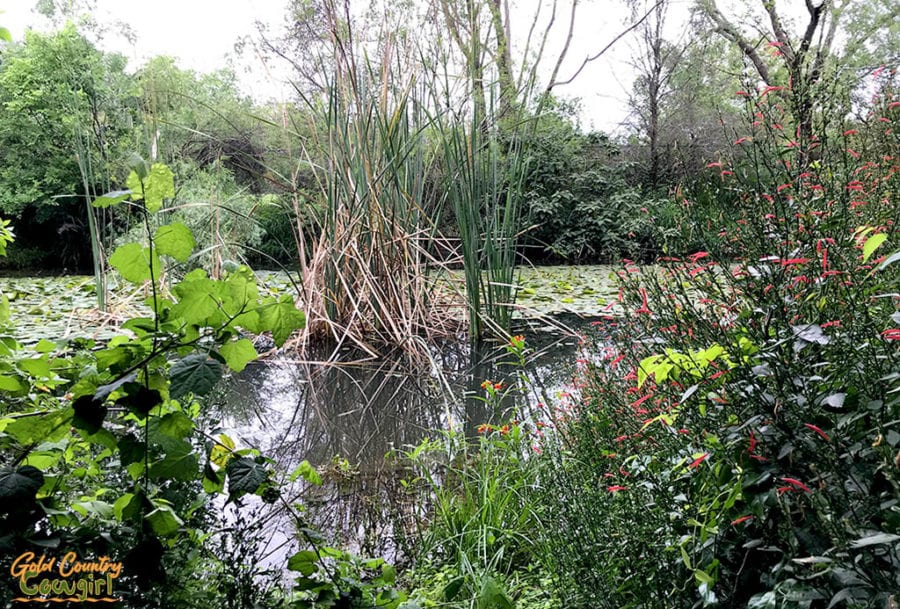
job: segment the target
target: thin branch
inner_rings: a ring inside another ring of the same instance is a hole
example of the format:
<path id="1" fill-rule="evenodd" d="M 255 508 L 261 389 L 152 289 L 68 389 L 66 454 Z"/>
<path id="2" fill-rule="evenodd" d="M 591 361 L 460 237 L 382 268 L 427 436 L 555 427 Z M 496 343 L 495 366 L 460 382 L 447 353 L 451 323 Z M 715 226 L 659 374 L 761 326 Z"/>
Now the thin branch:
<path id="1" fill-rule="evenodd" d="M 645 13 L 641 18 L 619 34 L 596 54 L 585 59 L 581 65 L 569 79 L 557 82 L 553 80 L 550 81 L 546 89 L 547 94 L 551 92 L 552 88 L 556 86 L 569 84 L 576 79 L 587 65 L 587 64 L 596 60 L 602 56 L 620 40 L 640 26 L 659 6 L 663 4 L 667 0 L 660 0 L 656 4 Z"/>
<path id="2" fill-rule="evenodd" d="M 704 11 L 707 15 L 714 23 L 718 32 L 722 34 L 725 38 L 736 44 L 747 58 L 752 62 L 762 80 L 768 85 L 772 85 L 772 82 L 768 67 L 754 46 L 749 43 L 741 34 L 739 30 L 721 13 L 716 5 L 714 0 L 709 0 L 701 4 Z"/>
<path id="3" fill-rule="evenodd" d="M 564 59 L 568 52 L 573 37 L 575 20 L 578 0 L 573 0 L 568 31 L 566 40 L 563 49 L 558 57 L 550 78 L 547 92 L 549 92 L 555 82 Z"/>

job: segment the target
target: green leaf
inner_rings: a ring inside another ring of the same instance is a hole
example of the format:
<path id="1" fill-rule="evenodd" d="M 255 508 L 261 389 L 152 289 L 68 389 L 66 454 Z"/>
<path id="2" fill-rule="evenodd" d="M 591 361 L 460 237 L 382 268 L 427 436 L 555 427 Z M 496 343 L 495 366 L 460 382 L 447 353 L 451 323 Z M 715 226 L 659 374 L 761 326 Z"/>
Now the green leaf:
<path id="1" fill-rule="evenodd" d="M 867 239 L 863 247 L 863 262 L 866 262 L 870 258 L 877 248 L 881 246 L 886 241 L 887 237 L 887 233 L 880 233 L 873 235 Z"/>
<path id="2" fill-rule="evenodd" d="M 139 284 L 154 277 L 159 277 L 160 267 L 160 262 L 156 252 L 151 256 L 150 250 L 137 243 L 130 243 L 118 247 L 109 259 L 109 264 L 118 271 L 123 278 L 133 283 Z M 151 263 L 152 265 L 152 277 L 151 274 Z"/>
<path id="3" fill-rule="evenodd" d="M 228 477 L 228 491 L 231 498 L 234 498 L 246 493 L 255 493 L 259 488 L 268 478 L 268 474 L 264 466 L 247 457 L 243 457 L 231 460 L 226 468 L 226 472 Z"/>
<path id="4" fill-rule="evenodd" d="M 236 341 L 227 343 L 222 346 L 220 351 L 226 362 L 229 368 L 236 372 L 242 372 L 248 363 L 257 359 L 258 355 L 251 341 L 247 339 L 241 339 Z"/>
<path id="5" fill-rule="evenodd" d="M 183 522 L 168 505 L 160 505 L 145 517 L 155 534 L 161 537 L 166 537 L 174 535 L 183 524 Z"/>
<path id="6" fill-rule="evenodd" d="M 133 199 L 137 201 L 144 199 L 148 212 L 155 213 L 162 207 L 163 199 L 175 197 L 174 177 L 170 169 L 162 163 L 156 163 L 151 166 L 149 174 L 142 180 L 135 171 L 130 172 L 125 185 L 131 190 Z"/>
<path id="7" fill-rule="evenodd" d="M 476 599 L 476 607 L 479 609 L 514 609 L 514 602 L 496 579 L 490 576 L 485 576 L 482 582 L 482 586 Z"/>
<path id="8" fill-rule="evenodd" d="M 462 587 L 465 581 L 465 577 L 459 576 L 448 582 L 443 591 L 444 598 L 448 603 L 455 599 Z"/>
<path id="9" fill-rule="evenodd" d="M 319 557 L 315 551 L 308 550 L 304 550 L 296 553 L 290 557 L 287 564 L 287 568 L 292 571 L 299 572 L 304 576 L 308 577 L 318 570 L 317 562 Z"/>
<path id="10" fill-rule="evenodd" d="M 113 505 L 113 512 L 117 520 L 122 521 L 131 516 L 132 509 L 128 508 L 136 496 L 132 493 L 127 493 L 118 498 Z"/>
<path id="11" fill-rule="evenodd" d="M 214 388 L 219 381 L 223 373 L 222 366 L 219 362 L 202 353 L 189 355 L 175 363 L 170 370 L 170 396 L 175 399 L 190 392 L 196 395 L 206 395 Z"/>
<path id="12" fill-rule="evenodd" d="M 10 311 L 9 302 L 7 298 L 4 294 L 0 293 L 0 325 L 5 325 L 9 323 L 10 319 Z M 2 241 L 0 241 L 0 255 L 3 255 Z"/>
<path id="13" fill-rule="evenodd" d="M 73 415 L 73 409 L 65 409 L 42 415 L 22 417 L 15 420 L 5 427 L 4 432 L 15 439 L 20 445 L 28 445 L 38 442 L 54 442 L 60 440 L 68 432 Z"/>
<path id="14" fill-rule="evenodd" d="M 190 481 L 195 479 L 200 468 L 199 460 L 189 442 L 179 441 L 167 446 L 165 458 L 153 464 L 150 469 L 149 474 L 152 478 L 173 480 Z"/>
<path id="15" fill-rule="evenodd" d="M 7 42 L 12 42 L 12 36 L 9 30 L 4 27 L 0 27 L 0 40 L 3 40 Z"/>
<path id="16" fill-rule="evenodd" d="M 204 491 L 208 493 L 218 493 L 222 491 L 224 487 L 224 479 L 223 475 L 212 468 L 211 464 L 207 462 L 204 468 L 204 473 L 202 483 Z"/>
<path id="17" fill-rule="evenodd" d="M 277 302 L 270 303 L 260 308 L 260 318 L 263 328 L 272 332 L 273 340 L 278 347 L 282 346 L 294 330 L 300 329 L 305 326 L 305 315 L 300 311 L 296 309 L 293 299 L 290 295 L 285 295 Z"/>
<path id="18" fill-rule="evenodd" d="M 126 391 L 125 395 L 116 400 L 116 404 L 127 407 L 130 411 L 138 415 L 143 418 L 156 406 L 162 403 L 162 397 L 159 391 L 155 389 L 149 389 L 143 385 L 138 383 L 127 383 L 122 387 Z"/>
<path id="19" fill-rule="evenodd" d="M 0 391 L 11 393 L 24 393 L 29 388 L 17 378 L 13 376 L 0 375 Z"/>
<path id="20" fill-rule="evenodd" d="M 174 222 L 157 228 L 154 237 L 154 241 L 157 251 L 161 255 L 168 255 L 180 262 L 187 261 L 196 244 L 195 240 L 189 228 L 181 222 Z"/>
<path id="21" fill-rule="evenodd" d="M 57 348 L 56 344 L 46 339 L 41 339 L 34 347 L 35 351 L 42 354 L 49 353 L 53 351 Z"/>
<path id="22" fill-rule="evenodd" d="M 132 194 L 132 199 L 135 201 L 139 201 L 143 199 L 143 190 L 144 190 L 141 178 L 135 170 L 132 170 L 129 174 L 126 180 L 126 186 Z"/>
<path id="23" fill-rule="evenodd" d="M 143 461 L 146 455 L 146 447 L 144 443 L 138 440 L 134 434 L 129 433 L 118 440 L 117 446 L 119 453 L 121 466 L 126 467 L 131 464 Z"/>
<path id="24" fill-rule="evenodd" d="M 88 434 L 95 434 L 100 430 L 104 421 L 108 411 L 101 401 L 96 399 L 93 395 L 85 395 L 77 398 L 73 404 L 74 413 L 73 426 L 84 431 Z"/>
<path id="25" fill-rule="evenodd" d="M 194 423 L 188 416 L 181 412 L 171 412 L 162 417 L 158 424 L 158 428 L 161 433 L 174 438 L 183 439 L 193 431 L 194 427 Z"/>
<path id="26" fill-rule="evenodd" d="M 99 208 L 105 208 L 117 205 L 128 198 L 131 194 L 131 190 L 120 190 L 110 192 L 98 197 L 93 201 L 92 206 Z"/>
<path id="27" fill-rule="evenodd" d="M 44 357 L 39 357 L 37 358 L 26 359 L 18 361 L 18 367 L 34 377 L 46 379 L 52 377 L 49 360 Z"/>
<path id="28" fill-rule="evenodd" d="M 43 484 L 44 478 L 42 472 L 33 466 L 27 465 L 16 468 L 6 467 L 0 467 L 0 505 L 7 509 L 0 508 L 0 512 L 5 512 L 14 505 L 32 501 Z"/>
<path id="29" fill-rule="evenodd" d="M 322 485 L 322 479 L 318 473 L 306 459 L 290 474 L 290 481 L 292 482 L 296 481 L 299 477 L 303 477 L 308 482 L 315 485 Z"/>

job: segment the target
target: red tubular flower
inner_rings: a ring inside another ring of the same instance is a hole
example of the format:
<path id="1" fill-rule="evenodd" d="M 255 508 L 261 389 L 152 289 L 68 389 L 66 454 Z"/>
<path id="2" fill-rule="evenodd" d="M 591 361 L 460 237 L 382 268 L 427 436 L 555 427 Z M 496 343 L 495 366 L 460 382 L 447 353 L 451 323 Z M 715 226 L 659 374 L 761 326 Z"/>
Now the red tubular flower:
<path id="1" fill-rule="evenodd" d="M 709 453 L 704 453 L 704 454 L 694 460 L 688 467 L 689 469 L 698 467 L 698 466 L 710 456 Z"/>
<path id="2" fill-rule="evenodd" d="M 793 258 L 789 259 L 781 260 L 781 266 L 785 267 L 793 265 L 798 265 L 805 264 L 810 262 L 810 258 Z"/>
<path id="3" fill-rule="evenodd" d="M 642 300 L 642 304 L 639 309 L 635 310 L 635 314 L 652 314 L 652 311 L 648 307 L 648 298 L 646 292 L 644 288 L 640 288 L 640 292 Z"/>
<path id="4" fill-rule="evenodd" d="M 900 328 L 892 328 L 886 330 L 881 333 L 882 337 L 886 340 L 896 340 L 900 341 Z"/>
<path id="5" fill-rule="evenodd" d="M 815 425 L 808 423 L 804 423 L 804 426 L 813 431 L 819 435 L 825 440 L 830 442 L 830 438 L 822 429 Z"/>
<path id="6" fill-rule="evenodd" d="M 627 486 L 617 485 L 610 485 L 612 486 L 608 486 L 606 490 L 611 493 L 627 490 Z"/>
<path id="7" fill-rule="evenodd" d="M 735 526 L 741 523 L 745 522 L 754 518 L 754 516 L 752 515 L 746 515 L 738 518 L 732 521 L 730 525 Z"/>
<path id="8" fill-rule="evenodd" d="M 782 477 L 781 480 L 787 483 L 808 493 L 812 493 L 811 489 L 799 480 L 794 478 Z"/>

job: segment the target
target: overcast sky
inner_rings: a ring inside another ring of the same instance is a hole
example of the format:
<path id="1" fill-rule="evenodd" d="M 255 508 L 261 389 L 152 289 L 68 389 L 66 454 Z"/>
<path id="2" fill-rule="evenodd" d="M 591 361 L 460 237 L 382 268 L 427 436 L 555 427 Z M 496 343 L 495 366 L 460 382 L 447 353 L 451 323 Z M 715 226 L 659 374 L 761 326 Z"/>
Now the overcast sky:
<path id="1" fill-rule="evenodd" d="M 130 66 L 134 68 L 153 55 L 169 55 L 177 58 L 181 67 L 201 71 L 210 71 L 228 65 L 228 57 L 234 58 L 234 44 L 241 38 L 255 33 L 255 22 L 260 21 L 276 29 L 284 22 L 286 0 L 155 0 L 148 2 L 113 0 L 98 0 L 97 19 L 103 23 L 123 22 L 128 24 L 137 36 L 134 45 L 111 29 L 101 42 L 101 48 L 122 53 L 130 59 Z M 628 115 L 627 94 L 633 77 L 628 63 L 634 43 L 624 39 L 609 53 L 586 68 L 572 84 L 557 89 L 558 95 L 581 98 L 584 108 L 582 119 L 585 127 L 614 130 Z M 575 34 L 560 76 L 568 77 L 588 55 L 594 54 L 622 30 L 627 14 L 620 3 L 607 0 L 587 0 L 580 4 Z M 245 92 L 260 97 L 284 98 L 288 90 L 277 78 L 278 66 L 265 67 L 250 52 L 236 66 Z M 20 39 L 28 26 L 44 30 L 49 26 L 32 10 L 33 0 L 0 0 L 0 23 L 11 31 L 15 38 Z M 513 33 L 527 31 L 534 9 L 541 0 L 518 0 L 513 3 Z M 558 29 L 548 46 L 551 58 L 562 47 L 568 14 L 557 16 Z M 676 0 L 674 12 L 684 15 L 687 0 Z M 569 2 L 559 2 L 560 7 L 568 10 Z"/>

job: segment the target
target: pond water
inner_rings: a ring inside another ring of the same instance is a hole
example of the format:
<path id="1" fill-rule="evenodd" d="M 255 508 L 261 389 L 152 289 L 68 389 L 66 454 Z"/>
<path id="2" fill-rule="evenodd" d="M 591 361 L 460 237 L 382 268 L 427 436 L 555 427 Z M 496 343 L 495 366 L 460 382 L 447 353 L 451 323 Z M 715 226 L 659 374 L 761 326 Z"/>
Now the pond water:
<path id="1" fill-rule="evenodd" d="M 502 344 L 489 344 L 473 349 L 463 337 L 432 346 L 429 361 L 412 362 L 401 356 L 363 365 L 301 362 L 287 354 L 249 365 L 243 372 L 227 378 L 214 396 L 208 416 L 241 447 L 252 447 L 275 459 L 278 471 L 289 472 L 306 459 L 323 474 L 324 484 L 319 488 L 300 483 L 286 486 L 288 498 L 303 505 L 309 521 L 320 530 L 334 534 L 336 541 L 366 555 L 399 558 L 394 517 L 403 512 L 402 460 L 385 458 L 451 428 L 474 438 L 479 424 L 541 415 L 542 404 L 554 404 L 571 383 L 581 331 L 609 309 L 617 293 L 610 266 L 585 267 L 543 267 L 523 269 L 519 282 L 519 311 L 514 332 L 524 334 L 528 345 L 527 387 L 520 381 L 521 368 L 511 364 Z M 23 343 L 83 336 L 102 340 L 116 334 L 115 317 L 135 314 L 142 293 L 113 292 L 113 315 L 99 315 L 95 309 L 93 281 L 90 277 L 36 278 L 0 278 L 0 289 L 9 299 L 15 337 Z M 295 543 L 296 525 L 286 515 L 256 502 L 257 517 L 265 520 L 259 552 L 262 562 L 279 565 Z M 481 384 L 485 379 L 516 388 L 496 408 L 484 402 Z M 259 273 L 260 283 L 274 294 L 289 289 L 289 280 L 282 274 Z M 407 515 L 413 517 L 421 510 L 409 509 Z"/>
<path id="2" fill-rule="evenodd" d="M 289 472 L 306 459 L 323 474 L 323 486 L 288 485 L 290 498 L 303 504 L 310 522 L 340 543 L 366 555 L 402 559 L 396 538 L 398 519 L 416 518 L 421 511 L 403 503 L 407 499 L 400 481 L 409 475 L 400 459 L 390 458 L 450 429 L 475 438 L 479 424 L 507 422 L 511 417 L 542 419 L 547 404 L 557 404 L 561 393 L 570 391 L 581 333 L 597 318 L 565 313 L 536 322 L 519 322 L 514 330 L 525 335 L 529 353 L 524 370 L 509 357 L 503 345 L 489 344 L 473 350 L 466 341 L 443 343 L 432 348 L 432 362 L 414 365 L 402 357 L 364 365 L 312 364 L 283 357 L 252 365 L 227 381 L 214 401 L 222 429 L 241 446 L 255 447 L 276 460 L 281 471 Z M 265 555 L 276 564 L 291 545 L 293 522 L 269 511 Z M 481 384 L 486 379 L 512 388 L 498 406 L 487 405 Z M 520 377 L 525 372 L 527 385 Z"/>

